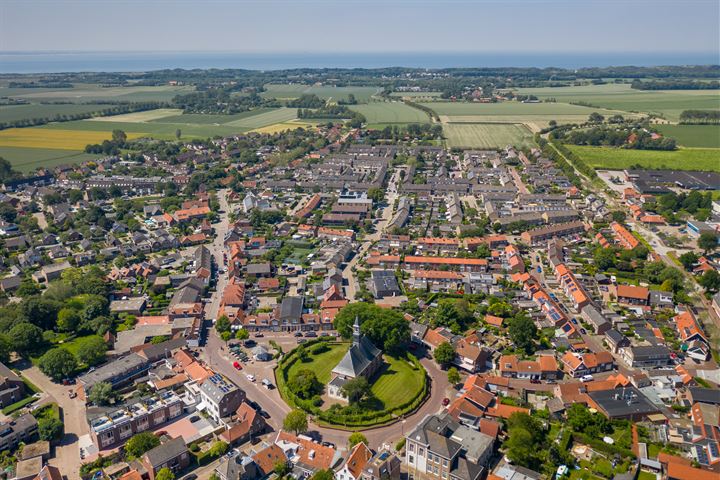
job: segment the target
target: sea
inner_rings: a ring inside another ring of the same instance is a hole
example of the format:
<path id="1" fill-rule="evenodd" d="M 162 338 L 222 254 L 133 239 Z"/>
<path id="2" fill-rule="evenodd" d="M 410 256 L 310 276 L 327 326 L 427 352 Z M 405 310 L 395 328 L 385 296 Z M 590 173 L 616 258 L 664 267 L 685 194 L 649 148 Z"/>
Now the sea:
<path id="1" fill-rule="evenodd" d="M 602 53 L 491 53 L 485 52 L 469 53 L 465 52 L 391 53 L 271 53 L 207 52 L 45 52 L 0 52 L 0 74 L 25 73 L 94 72 L 142 72 L 166 69 L 242 69 L 266 71 L 301 68 L 363 68 L 408 67 L 433 69 L 445 68 L 500 67 L 556 67 L 570 69 L 585 67 L 695 65 L 720 65 L 720 56 L 718 52 L 680 53 L 634 53 L 630 52 Z"/>

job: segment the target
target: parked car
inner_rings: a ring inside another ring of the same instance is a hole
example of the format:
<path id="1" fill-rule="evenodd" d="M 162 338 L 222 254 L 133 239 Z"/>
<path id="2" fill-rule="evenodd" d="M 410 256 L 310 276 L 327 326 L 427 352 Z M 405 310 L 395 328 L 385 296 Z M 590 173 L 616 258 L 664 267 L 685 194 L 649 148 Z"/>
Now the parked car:
<path id="1" fill-rule="evenodd" d="M 265 378 L 262 381 L 263 386 L 264 386 L 269 390 L 274 388 L 274 386 L 272 382 L 269 379 Z"/>
<path id="2" fill-rule="evenodd" d="M 234 361 L 233 363 L 233 367 L 238 370 L 242 370 L 242 366 L 238 361 Z"/>
<path id="3" fill-rule="evenodd" d="M 313 331 L 310 331 L 305 334 L 306 337 L 313 337 L 311 338 L 317 337 L 317 333 Z"/>
<path id="4" fill-rule="evenodd" d="M 587 332 L 585 328 L 581 328 L 580 331 L 580 333 L 584 335 L 588 333 Z"/>
<path id="5" fill-rule="evenodd" d="M 294 333 L 294 336 L 297 337 L 302 337 L 303 335 L 303 333 L 299 331 L 298 331 Z"/>
<path id="6" fill-rule="evenodd" d="M 247 374 L 246 377 L 250 382 L 255 382 L 255 377 L 253 375 L 249 374 Z"/>
<path id="7" fill-rule="evenodd" d="M 264 336 L 264 334 L 260 332 L 258 332 L 254 334 L 254 337 L 257 338 L 263 338 Z"/>
<path id="8" fill-rule="evenodd" d="M 443 398 L 442 403 L 443 406 L 445 406 L 449 405 L 450 401 L 450 399 L 446 397 L 447 398 Z"/>

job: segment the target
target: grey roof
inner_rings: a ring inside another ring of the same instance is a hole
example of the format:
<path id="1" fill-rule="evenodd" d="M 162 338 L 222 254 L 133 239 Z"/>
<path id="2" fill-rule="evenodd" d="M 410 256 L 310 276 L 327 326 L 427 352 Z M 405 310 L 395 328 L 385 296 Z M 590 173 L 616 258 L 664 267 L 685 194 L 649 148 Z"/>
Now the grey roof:
<path id="1" fill-rule="evenodd" d="M 220 374 L 215 374 L 204 381 L 200 388 L 204 391 L 206 395 L 212 399 L 217 403 L 220 403 L 223 397 L 229 393 L 236 391 L 239 388 L 235 384 Z"/>
<path id="2" fill-rule="evenodd" d="M 246 266 L 246 273 L 249 275 L 267 274 L 271 273 L 271 265 L 267 261 L 263 263 L 251 263 Z"/>
<path id="3" fill-rule="evenodd" d="M 102 381 L 109 381 L 127 372 L 146 366 L 149 362 L 145 358 L 135 353 L 132 353 L 128 355 L 117 359 L 79 377 L 78 380 L 88 388 Z"/>
<path id="4" fill-rule="evenodd" d="M 607 331 L 606 330 L 605 334 L 610 340 L 617 344 L 627 338 L 622 333 L 615 329 L 611 329 Z"/>
<path id="5" fill-rule="evenodd" d="M 452 434 L 451 438 L 459 443 L 465 452 L 465 457 L 473 463 L 477 464 L 479 459 L 483 457 L 488 450 L 493 448 L 495 439 L 488 435 L 472 429 L 464 425 L 460 425 Z M 465 478 L 475 478 L 473 477 L 462 477 Z M 480 473 L 481 469 L 477 472 Z"/>
<path id="6" fill-rule="evenodd" d="M 398 295 L 402 293 L 399 287 L 397 280 L 393 271 L 385 270 L 374 270 L 372 273 L 372 278 L 374 290 L 377 296 L 385 296 Z"/>
<path id="7" fill-rule="evenodd" d="M 353 343 L 344 356 L 332 372 L 340 375 L 352 377 L 357 377 L 363 374 L 367 368 L 382 352 L 366 337 L 359 333 L 359 326 L 356 318 L 356 323 L 355 327 L 356 331 L 354 335 Z"/>
<path id="8" fill-rule="evenodd" d="M 154 467 L 162 465 L 179 456 L 188 451 L 183 437 L 179 436 L 160 445 L 152 449 L 145 453 L 145 457 L 150 465 Z"/>
<path id="9" fill-rule="evenodd" d="M 710 404 L 720 405 L 720 390 L 711 389 L 707 388 L 695 387 L 690 387 L 689 390 L 692 397 L 693 402 L 707 403 Z"/>
<path id="10" fill-rule="evenodd" d="M 634 360 L 648 360 L 665 358 L 669 358 L 671 353 L 669 349 L 665 346 L 661 345 L 651 345 L 649 346 L 635 346 L 631 347 L 631 352 L 632 350 Z"/>
<path id="11" fill-rule="evenodd" d="M 483 475 L 484 467 L 475 463 L 470 462 L 464 458 L 458 458 L 456 464 L 450 473 L 450 478 L 461 480 L 477 480 Z"/>
<path id="12" fill-rule="evenodd" d="M 609 323 L 605 317 L 592 305 L 587 305 L 582 308 L 581 312 L 586 315 L 587 318 L 596 328 Z"/>
<path id="13" fill-rule="evenodd" d="M 214 470 L 221 474 L 222 478 L 237 480 L 254 479 L 264 477 L 258 466 L 251 457 L 241 455 L 240 453 L 232 457 L 221 459 L 220 463 Z"/>
<path id="14" fill-rule="evenodd" d="M 280 306 L 279 315 L 279 320 L 298 320 L 301 318 L 302 314 L 304 299 L 303 297 L 289 296 L 283 299 Z"/>
<path id="15" fill-rule="evenodd" d="M 440 440 L 435 436 L 430 435 L 433 433 L 442 437 L 448 436 L 460 427 L 460 424 L 447 414 L 441 415 L 427 415 L 413 431 L 407 434 L 407 438 L 413 441 L 426 445 L 430 447 L 437 446 L 436 442 Z M 452 441 L 457 447 L 457 449 L 461 448 L 459 443 Z M 430 448 L 436 453 L 442 453 L 432 448 Z"/>
<path id="16" fill-rule="evenodd" d="M 157 344 L 152 344 L 142 350 L 142 354 L 151 361 L 168 356 L 173 351 L 182 348 L 186 346 L 186 342 L 185 338 L 174 338 Z"/>
<path id="17" fill-rule="evenodd" d="M 631 386 L 620 389 L 614 389 L 590 392 L 587 393 L 595 403 L 611 418 L 644 415 L 656 413 L 660 410 L 650 403 L 644 395 L 636 387 Z"/>
<path id="18" fill-rule="evenodd" d="M 194 257 L 194 264 L 195 270 L 202 268 L 206 268 L 209 272 L 211 269 L 211 254 L 208 248 L 202 245 L 195 250 Z"/>
<path id="19" fill-rule="evenodd" d="M 0 383 L 4 383 L 5 379 L 9 379 L 15 381 L 21 381 L 20 377 L 14 372 L 4 364 L 0 361 Z"/>

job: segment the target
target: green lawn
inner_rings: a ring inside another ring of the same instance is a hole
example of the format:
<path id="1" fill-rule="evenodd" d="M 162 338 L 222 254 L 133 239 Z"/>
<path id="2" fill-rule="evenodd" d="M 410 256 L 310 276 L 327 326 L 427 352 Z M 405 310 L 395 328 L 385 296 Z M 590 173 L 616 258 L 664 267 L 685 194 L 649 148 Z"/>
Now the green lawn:
<path id="1" fill-rule="evenodd" d="M 657 480 L 657 475 L 649 472 L 644 471 L 640 471 L 638 474 L 637 480 Z"/>
<path id="2" fill-rule="evenodd" d="M 0 122 L 13 121 L 40 118 L 53 118 L 57 115 L 68 115 L 92 112 L 103 110 L 112 107 L 112 105 L 86 104 L 28 104 L 24 105 L 12 105 L 0 106 Z"/>
<path id="3" fill-rule="evenodd" d="M 720 148 L 720 125 L 676 125 L 665 124 L 661 125 L 657 125 L 657 129 L 664 135 L 675 139 L 679 145 L 689 147 Z"/>
<path id="4" fill-rule="evenodd" d="M 315 372 L 318 379 L 321 383 L 326 384 L 330 381 L 332 369 L 336 366 L 345 354 L 349 347 L 349 343 L 342 343 L 338 344 L 328 344 L 329 348 L 328 351 L 315 355 L 311 355 L 308 362 L 304 362 L 298 361 L 293 364 L 288 371 L 288 378 L 292 378 L 296 371 L 303 369 L 309 369 Z"/>
<path id="5" fill-rule="evenodd" d="M 97 159 L 100 155 L 93 155 L 78 151 L 59 149 L 27 148 L 13 147 L 0 147 L 0 156 L 13 163 L 13 168 L 24 173 L 33 171 L 39 167 L 53 167 L 58 165 L 67 164 L 79 163 L 83 161 Z"/>
<path id="6" fill-rule="evenodd" d="M 656 151 L 623 149 L 607 147 L 599 147 L 566 145 L 566 147 L 581 158 L 589 165 L 599 169 L 620 170 L 628 168 L 633 165 L 640 165 L 644 168 L 657 169 L 699 170 L 720 172 L 720 149 L 703 149 L 699 148 L 687 149 L 680 149 L 673 151 Z"/>
<path id="7" fill-rule="evenodd" d="M 373 394 L 382 404 L 383 408 L 389 408 L 395 405 L 400 405 L 413 399 L 421 393 L 425 380 L 425 372 L 422 367 L 417 368 L 413 365 L 403 358 L 397 358 L 386 355 L 384 357 L 387 366 L 381 370 L 381 374 L 374 382 L 371 389 Z"/>
<path id="8" fill-rule="evenodd" d="M 603 108 L 635 112 L 655 113 L 673 121 L 678 121 L 681 111 L 689 109 L 720 109 L 720 92 L 709 90 L 684 90 L 644 91 L 632 89 L 629 84 L 608 84 L 604 85 L 591 85 L 572 87 L 565 87 L 521 88 L 516 90 L 518 94 L 534 95 L 541 99 L 553 98 L 558 102 L 583 102 Z"/>
<path id="9" fill-rule="evenodd" d="M 533 143 L 533 138 L 531 133 L 528 128 L 523 125 L 509 124 L 493 124 L 451 123 L 447 123 L 443 125 L 443 130 L 447 145 L 450 148 L 456 147 L 490 149 L 503 148 L 508 145 L 512 145 L 518 147 L 527 146 Z"/>
<path id="10" fill-rule="evenodd" d="M 373 102 L 365 105 L 358 105 L 350 106 L 351 110 L 356 111 L 365 116 L 368 124 L 396 124 L 419 123 L 430 123 L 430 118 L 426 113 L 418 109 L 409 106 L 401 102 Z"/>
<path id="11" fill-rule="evenodd" d="M 266 98 L 275 98 L 282 99 L 297 98 L 304 94 L 314 94 L 321 98 L 328 99 L 335 101 L 345 99 L 352 93 L 358 102 L 367 102 L 374 95 L 380 92 L 380 87 L 352 86 L 343 87 L 327 86 L 315 86 L 295 84 L 265 84 L 265 91 L 261 95 Z"/>

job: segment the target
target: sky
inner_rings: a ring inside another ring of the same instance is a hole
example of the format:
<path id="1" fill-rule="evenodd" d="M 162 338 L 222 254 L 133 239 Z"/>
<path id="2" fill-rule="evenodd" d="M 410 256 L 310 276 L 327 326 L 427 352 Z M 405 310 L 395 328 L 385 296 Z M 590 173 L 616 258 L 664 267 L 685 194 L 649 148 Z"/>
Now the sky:
<path id="1" fill-rule="evenodd" d="M 720 53 L 720 1 L 716 0 L 389 0 L 307 0 L 236 0 L 0 0 L 0 52 L 29 51 L 189 51 L 261 53 L 474 52 L 686 52 Z"/>

